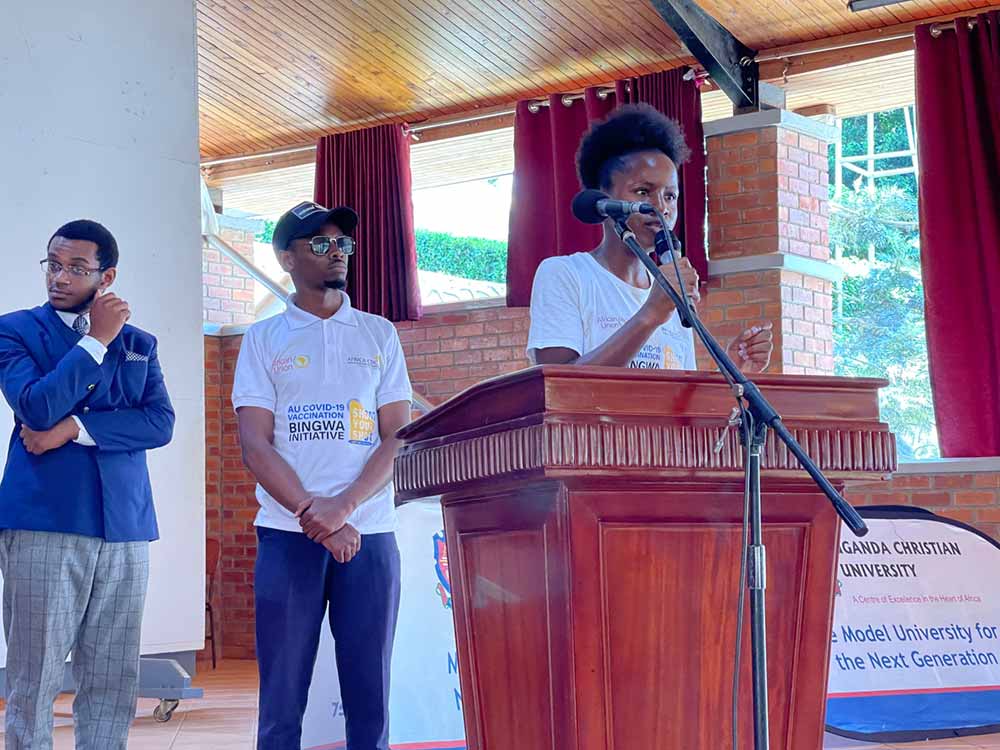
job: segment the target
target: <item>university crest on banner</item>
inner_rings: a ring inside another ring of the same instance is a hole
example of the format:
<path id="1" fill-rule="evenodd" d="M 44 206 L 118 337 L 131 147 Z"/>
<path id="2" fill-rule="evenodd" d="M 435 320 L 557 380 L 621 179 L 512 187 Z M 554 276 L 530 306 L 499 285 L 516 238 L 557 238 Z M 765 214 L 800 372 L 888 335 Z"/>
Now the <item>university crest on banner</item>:
<path id="1" fill-rule="evenodd" d="M 448 560 L 447 549 L 445 536 L 443 531 L 437 533 L 433 536 L 435 564 L 435 570 L 438 580 L 436 591 L 441 598 L 442 605 L 449 610 L 452 606 L 452 601 Z"/>

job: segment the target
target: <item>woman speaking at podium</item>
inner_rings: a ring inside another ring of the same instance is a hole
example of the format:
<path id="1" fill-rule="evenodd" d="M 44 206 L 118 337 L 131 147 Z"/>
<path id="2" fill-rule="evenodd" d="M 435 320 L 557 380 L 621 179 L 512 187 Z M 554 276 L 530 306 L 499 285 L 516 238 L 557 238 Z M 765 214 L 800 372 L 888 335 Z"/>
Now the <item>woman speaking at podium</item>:
<path id="1" fill-rule="evenodd" d="M 545 259 L 539 266 L 532 286 L 528 356 L 536 364 L 577 364 L 659 369 L 697 369 L 692 330 L 684 327 L 670 298 L 653 283 L 646 269 L 616 234 L 611 218 L 603 223 L 603 240 L 594 250 Z M 577 155 L 577 169 L 583 188 L 601 190 L 614 200 L 651 203 L 663 213 L 671 231 L 676 223 L 679 192 L 678 168 L 691 154 L 679 125 L 648 105 L 627 105 L 618 109 L 583 136 Z M 743 371 L 751 374 L 766 369 L 773 348 L 771 324 L 754 326 L 736 337 L 726 350 Z M 653 251 L 660 224 L 655 215 L 633 213 L 626 224 L 642 247 Z M 678 260 L 685 291 L 694 304 L 700 300 L 698 274 L 685 257 Z M 669 280 L 677 279 L 669 259 L 661 269 Z"/>

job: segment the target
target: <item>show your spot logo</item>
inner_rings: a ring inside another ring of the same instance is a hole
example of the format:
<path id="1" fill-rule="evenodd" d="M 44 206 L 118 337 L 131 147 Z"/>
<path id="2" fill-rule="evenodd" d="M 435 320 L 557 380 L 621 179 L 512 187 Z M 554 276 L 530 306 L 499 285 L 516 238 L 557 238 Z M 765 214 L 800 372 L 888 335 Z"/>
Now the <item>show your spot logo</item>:
<path id="1" fill-rule="evenodd" d="M 349 403 L 349 442 L 358 445 L 373 445 L 376 426 L 375 413 L 367 410 L 363 406 L 358 400 L 352 399 Z"/>

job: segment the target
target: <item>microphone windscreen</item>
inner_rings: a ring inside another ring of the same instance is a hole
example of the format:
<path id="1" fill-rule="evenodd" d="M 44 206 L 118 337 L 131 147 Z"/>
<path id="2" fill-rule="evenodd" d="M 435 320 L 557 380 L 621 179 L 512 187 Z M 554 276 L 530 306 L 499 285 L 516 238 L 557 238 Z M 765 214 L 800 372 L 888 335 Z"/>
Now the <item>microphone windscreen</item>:
<path id="1" fill-rule="evenodd" d="M 601 215 L 597 208 L 598 201 L 608 199 L 607 195 L 601 191 L 593 189 L 588 189 L 577 194 L 573 200 L 572 205 L 572 214 L 583 223 L 592 224 L 599 224 L 603 222 L 605 217 Z"/>

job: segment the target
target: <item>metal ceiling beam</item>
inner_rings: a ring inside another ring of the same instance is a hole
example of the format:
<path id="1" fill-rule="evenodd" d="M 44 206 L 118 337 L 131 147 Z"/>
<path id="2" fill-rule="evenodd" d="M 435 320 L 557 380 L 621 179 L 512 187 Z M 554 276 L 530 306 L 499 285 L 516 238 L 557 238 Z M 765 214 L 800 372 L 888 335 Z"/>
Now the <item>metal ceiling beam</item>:
<path id="1" fill-rule="evenodd" d="M 736 37 L 692 0 L 649 0 L 654 8 L 679 37 L 682 43 L 706 70 L 712 79 L 734 104 L 734 109 L 738 111 L 759 109 L 759 83 L 758 65 L 754 60 L 757 52 L 743 44 Z"/>

